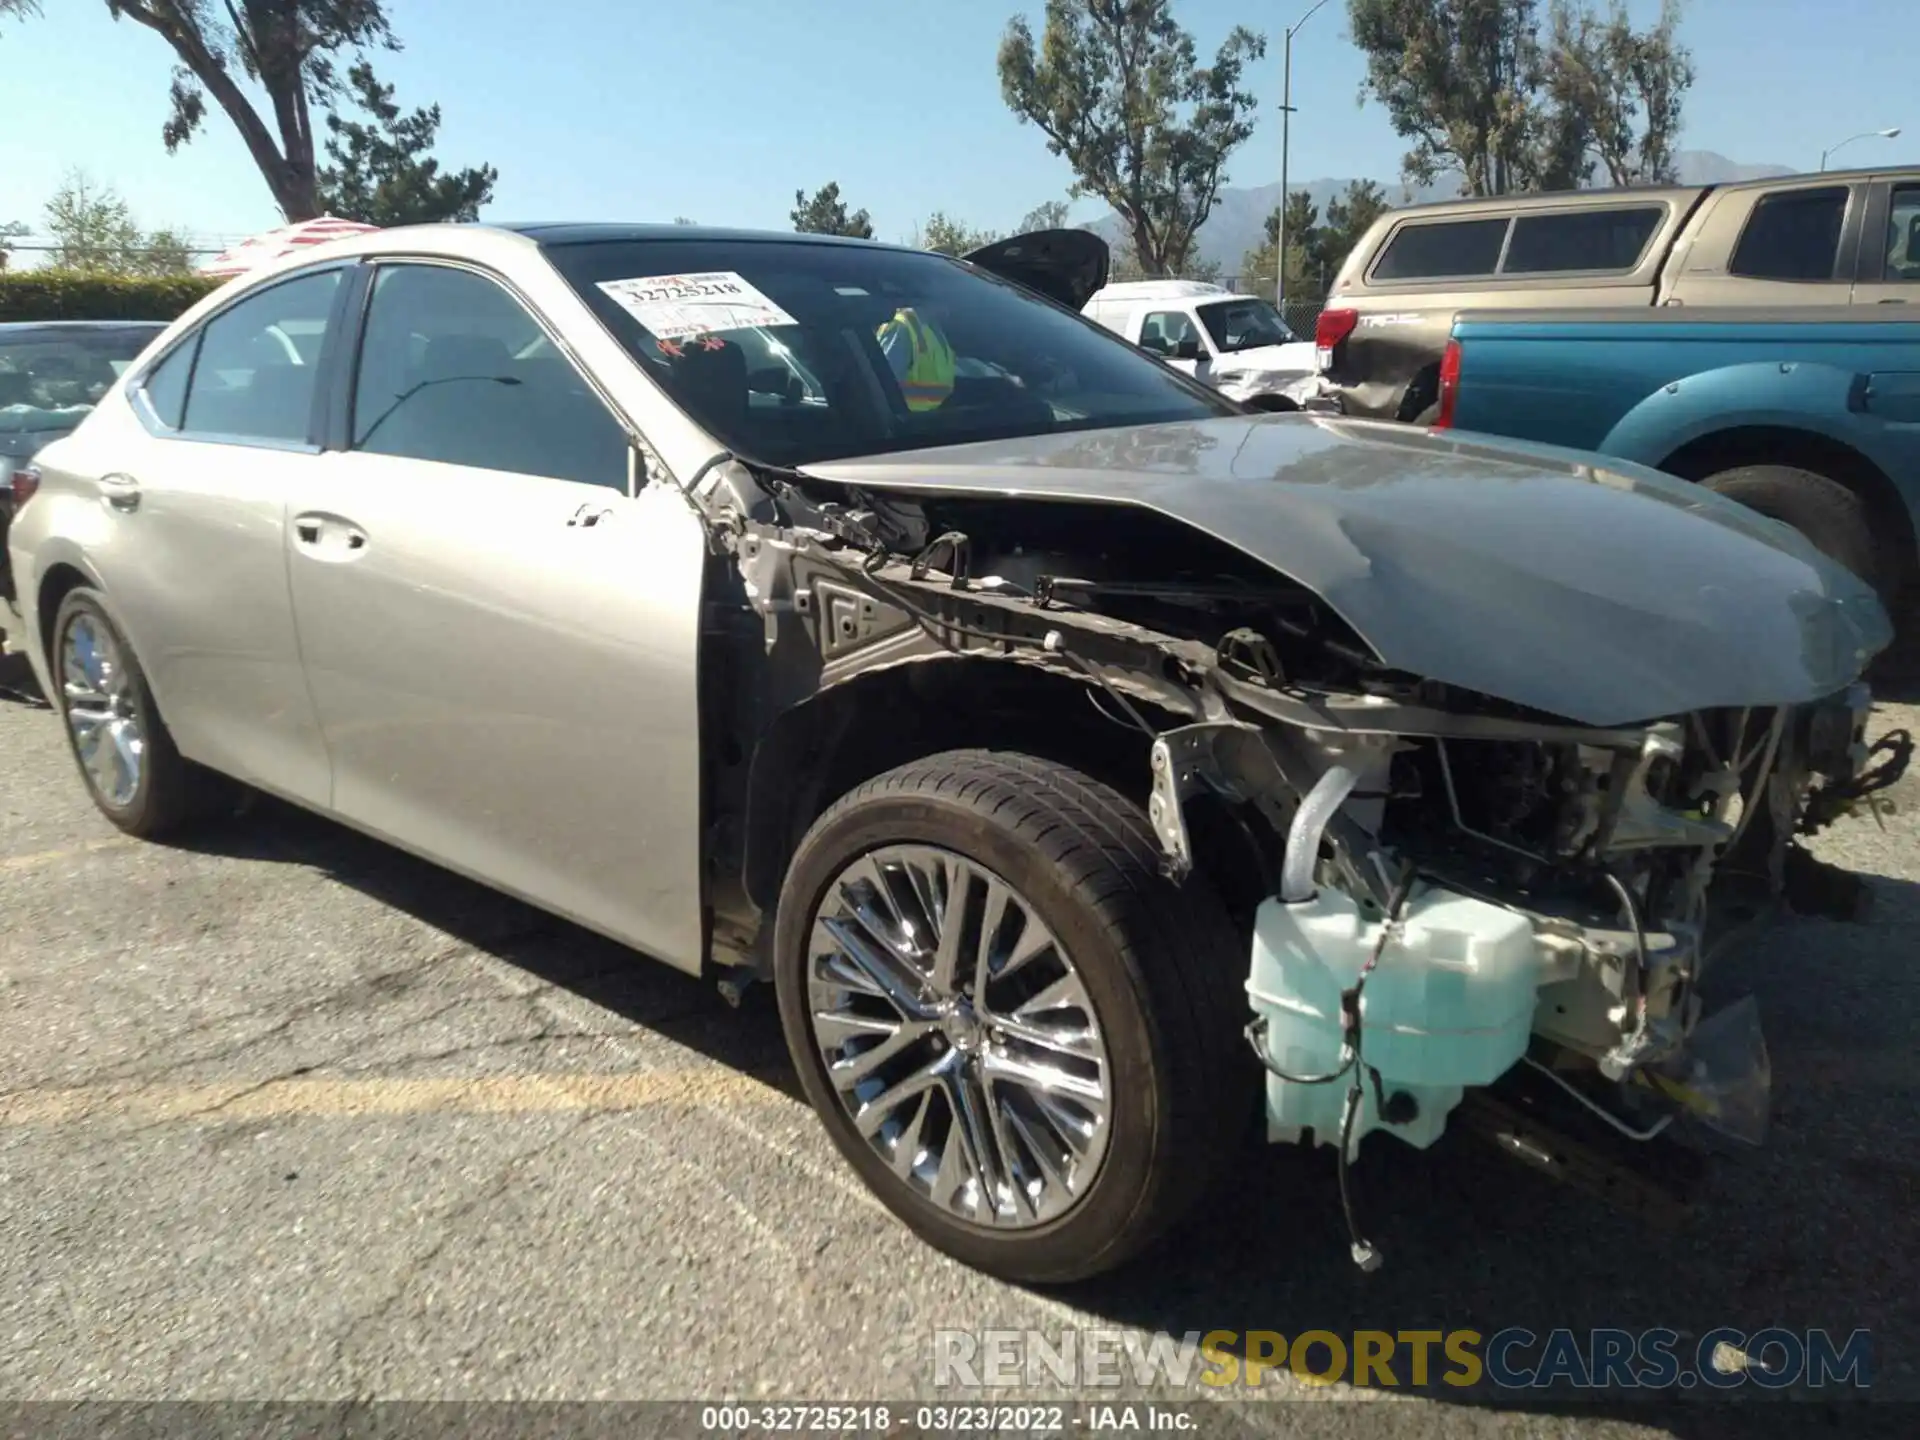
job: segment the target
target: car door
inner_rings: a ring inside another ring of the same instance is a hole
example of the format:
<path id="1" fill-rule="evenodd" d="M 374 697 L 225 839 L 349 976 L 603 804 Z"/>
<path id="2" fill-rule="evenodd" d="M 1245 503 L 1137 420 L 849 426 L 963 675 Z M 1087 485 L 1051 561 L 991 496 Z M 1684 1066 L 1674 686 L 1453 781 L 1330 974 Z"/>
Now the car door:
<path id="1" fill-rule="evenodd" d="M 683 493 L 662 482 L 635 488 L 629 434 L 541 321 L 496 278 L 459 266 L 410 261 L 376 266 L 334 450 L 292 497 L 291 591 L 306 672 L 333 764 L 333 808 L 350 821 L 688 969 L 701 961 L 700 736 L 695 670 L 705 534 Z"/>
<path id="2" fill-rule="evenodd" d="M 325 804 L 331 777 L 318 723 L 302 672 L 288 588 L 286 504 L 305 471 L 319 463 L 315 427 L 347 276 L 338 266 L 304 272 L 243 295 L 173 345 L 135 381 L 128 394 L 134 420 L 93 469 L 107 522 L 89 555 L 130 636 L 176 743 L 189 758 L 309 804 Z"/>
<path id="3" fill-rule="evenodd" d="M 1868 209 L 1860 251 L 1860 274 L 1851 294 L 1854 305 L 1920 305 L 1920 177 L 1876 182 Z M 1899 312 L 1920 315 L 1920 307 L 1911 312 Z"/>
<path id="4" fill-rule="evenodd" d="M 1175 368 L 1204 379 L 1211 368 L 1210 347 L 1196 318 L 1185 309 L 1174 308 L 1146 312 L 1141 322 L 1140 347 L 1159 356 Z"/>

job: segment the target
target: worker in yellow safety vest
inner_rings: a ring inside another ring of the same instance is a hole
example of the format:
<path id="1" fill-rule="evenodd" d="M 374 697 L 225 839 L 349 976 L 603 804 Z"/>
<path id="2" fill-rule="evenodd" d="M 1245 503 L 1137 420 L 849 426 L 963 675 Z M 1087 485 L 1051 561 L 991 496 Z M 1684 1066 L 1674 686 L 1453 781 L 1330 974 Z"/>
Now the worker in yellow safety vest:
<path id="1" fill-rule="evenodd" d="M 880 326 L 876 336 L 912 412 L 937 410 L 952 393 L 956 368 L 953 349 L 939 328 L 921 318 L 913 308 L 903 307 L 887 322 Z"/>

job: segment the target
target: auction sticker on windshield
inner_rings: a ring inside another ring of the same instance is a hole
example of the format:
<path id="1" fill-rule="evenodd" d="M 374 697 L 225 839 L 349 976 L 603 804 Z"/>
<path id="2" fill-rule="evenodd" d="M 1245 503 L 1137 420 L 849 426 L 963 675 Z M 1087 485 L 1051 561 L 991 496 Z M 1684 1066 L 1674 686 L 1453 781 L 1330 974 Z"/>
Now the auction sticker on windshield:
<path id="1" fill-rule="evenodd" d="M 797 324 L 791 316 L 735 272 L 704 272 L 598 282 L 599 288 L 657 338 L 667 340 L 745 328 L 767 328 Z"/>

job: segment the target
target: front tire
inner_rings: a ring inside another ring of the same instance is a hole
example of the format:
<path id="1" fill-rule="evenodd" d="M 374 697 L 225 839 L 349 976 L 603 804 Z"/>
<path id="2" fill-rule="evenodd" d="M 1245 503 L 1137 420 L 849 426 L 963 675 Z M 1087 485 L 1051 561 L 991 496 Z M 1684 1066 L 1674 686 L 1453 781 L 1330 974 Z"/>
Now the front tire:
<path id="1" fill-rule="evenodd" d="M 95 806 L 120 830 L 141 838 L 158 838 L 202 815 L 218 797 L 218 778 L 179 755 L 132 649 L 107 611 L 101 594 L 88 587 L 76 587 L 66 595 L 56 613 L 50 658 L 57 690 L 51 699 L 61 715 L 75 760 Z"/>
<path id="2" fill-rule="evenodd" d="M 1203 1193 L 1243 1137 L 1257 1085 L 1239 1034 L 1244 950 L 1218 897 L 1197 877 L 1177 886 L 1164 879 L 1146 815 L 1112 789 L 1063 765 L 1009 752 L 955 751 L 912 762 L 858 787 L 818 818 L 797 849 L 780 897 L 775 934 L 776 981 L 784 1031 L 805 1089 L 837 1147 L 880 1199 L 924 1239 L 973 1267 L 1017 1282 L 1064 1282 L 1115 1268 L 1158 1237 Z"/>

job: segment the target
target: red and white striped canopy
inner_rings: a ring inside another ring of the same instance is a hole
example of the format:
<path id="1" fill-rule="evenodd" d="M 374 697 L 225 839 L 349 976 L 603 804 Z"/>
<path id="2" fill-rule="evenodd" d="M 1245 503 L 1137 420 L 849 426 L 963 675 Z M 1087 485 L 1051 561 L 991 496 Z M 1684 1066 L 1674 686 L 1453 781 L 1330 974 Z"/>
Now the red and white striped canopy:
<path id="1" fill-rule="evenodd" d="M 328 216 L 323 216 L 270 231 L 248 239 L 224 251 L 203 269 L 203 273 L 218 276 L 237 276 L 302 249 L 325 242 L 373 230 L 378 227 Z"/>

